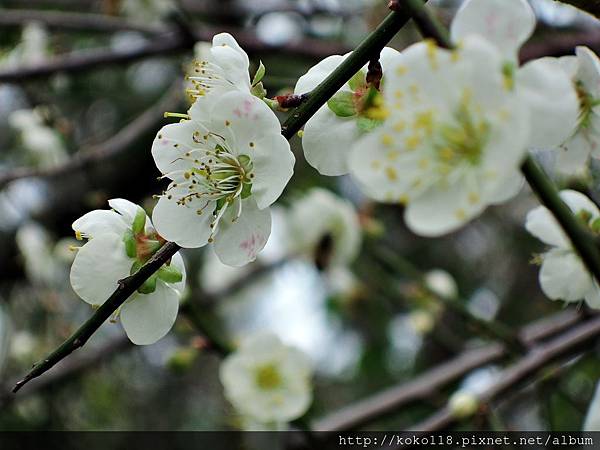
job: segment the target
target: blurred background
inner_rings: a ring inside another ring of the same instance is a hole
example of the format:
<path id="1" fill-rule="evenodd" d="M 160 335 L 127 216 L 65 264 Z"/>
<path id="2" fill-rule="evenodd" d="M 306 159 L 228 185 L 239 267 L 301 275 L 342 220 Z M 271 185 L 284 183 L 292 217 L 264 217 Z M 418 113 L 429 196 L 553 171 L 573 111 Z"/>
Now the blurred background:
<path id="1" fill-rule="evenodd" d="M 331 419 L 335 411 L 387 388 L 415 380 L 425 371 L 489 340 L 482 331 L 473 329 L 465 315 L 517 329 L 544 318 L 584 315 L 584 307 L 549 301 L 539 290 L 535 255 L 545 248 L 523 230 L 525 214 L 538 203 L 527 187 L 507 205 L 493 208 L 461 230 L 441 238 L 425 239 L 411 234 L 403 225 L 401 207 L 370 204 L 348 177 L 324 178 L 305 162 L 298 137 L 291 140 L 296 159 L 295 175 L 278 204 L 271 241 L 258 260 L 242 270 L 223 268 L 209 248 L 185 251 L 189 284 L 184 301 L 195 306 L 195 318 L 185 306 L 172 332 L 148 348 L 131 346 L 119 324 L 104 324 L 87 345 L 16 396 L 7 393 L 14 381 L 70 335 L 93 311 L 73 293 L 68 280 L 74 242 L 71 223 L 90 209 L 107 208 L 107 198 L 124 197 L 151 209 L 162 186 L 149 152 L 156 130 L 168 122 L 162 112 L 188 109 L 182 90 L 183 71 L 193 58 L 193 43 L 224 30 L 231 32 L 250 55 L 252 74 L 261 59 L 268 69 L 264 81 L 270 97 L 291 91 L 298 77 L 323 57 L 349 51 L 389 13 L 384 0 L 24 0 L 0 0 L 0 378 L 0 430 L 219 430 L 240 427 L 239 418 L 223 396 L 218 376 L 219 358 L 193 324 L 199 319 L 225 340 L 236 342 L 255 330 L 269 330 L 304 350 L 315 363 L 314 401 L 307 417 L 315 421 Z M 589 351 L 572 355 L 567 364 L 547 367 L 534 383 L 505 396 L 490 410 L 454 425 L 459 429 L 579 430 L 600 371 L 599 345 Z M 600 51 L 600 29 L 595 19 L 553 0 L 531 0 L 539 20 L 535 36 L 523 50 L 522 59 L 571 53 L 578 42 Z M 443 406 L 451 395 L 469 384 L 487 384 L 506 362 L 498 359 L 481 370 L 434 387 L 417 400 L 357 425 L 364 429 L 403 429 L 422 420 Z M 320 235 L 305 240 L 301 229 L 290 227 L 296 203 L 318 186 L 352 202 L 357 222 L 321 226 Z M 333 264 L 328 243 L 339 227 L 355 227 L 362 240 L 339 244 L 356 246 L 357 253 Z M 556 179 L 563 186 L 575 187 L 599 199 L 597 168 L 592 166 L 589 173 L 570 180 Z M 461 1 L 430 0 L 439 16 L 448 24 Z M 389 45 L 400 50 L 420 38 L 411 23 Z M 536 156 L 551 171 L 553 157 L 542 152 Z"/>

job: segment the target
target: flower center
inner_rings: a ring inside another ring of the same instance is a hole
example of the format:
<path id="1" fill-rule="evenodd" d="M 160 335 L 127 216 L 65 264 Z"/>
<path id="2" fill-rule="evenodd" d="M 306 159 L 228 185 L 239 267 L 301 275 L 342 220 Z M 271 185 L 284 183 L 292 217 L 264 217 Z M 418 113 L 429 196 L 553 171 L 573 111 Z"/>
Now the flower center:
<path id="1" fill-rule="evenodd" d="M 282 378 L 280 373 L 277 367 L 273 364 L 269 364 L 258 367 L 255 372 L 255 381 L 258 387 L 263 390 L 272 390 L 277 388 L 281 386 L 282 382 Z"/>

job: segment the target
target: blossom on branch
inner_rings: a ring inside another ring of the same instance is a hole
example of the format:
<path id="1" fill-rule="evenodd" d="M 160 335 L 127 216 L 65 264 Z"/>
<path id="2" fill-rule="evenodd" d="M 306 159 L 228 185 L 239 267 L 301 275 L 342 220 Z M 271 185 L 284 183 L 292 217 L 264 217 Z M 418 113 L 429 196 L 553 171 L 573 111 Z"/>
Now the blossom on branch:
<path id="1" fill-rule="evenodd" d="M 311 403 L 312 391 L 310 380 L 312 369 L 310 361 L 306 355 L 295 347 L 284 345 L 277 336 L 269 333 L 261 333 L 248 338 L 236 352 L 226 358 L 221 365 L 220 378 L 225 390 L 225 396 L 241 414 L 263 424 L 276 424 L 288 422 L 297 418 L 304 414 Z"/>
<path id="2" fill-rule="evenodd" d="M 250 94 L 235 91 L 222 95 L 214 105 L 198 102 L 197 113 L 178 123 L 167 125 L 158 132 L 152 147 L 152 154 L 158 168 L 171 182 L 154 209 L 153 221 L 161 236 L 184 247 L 200 247 L 214 241 L 214 250 L 224 264 L 241 266 L 255 259 L 270 235 L 271 223 L 269 207 L 281 194 L 291 177 L 295 160 L 287 141 L 281 134 L 279 120 L 263 101 Z"/>
<path id="3" fill-rule="evenodd" d="M 307 162 L 322 174 L 332 176 L 348 174 L 348 154 L 353 142 L 379 124 L 383 120 L 381 108 L 381 94 L 378 88 L 367 81 L 368 67 L 366 65 L 358 72 L 323 106 L 309 119 L 304 128 L 302 143 Z M 298 80 L 294 90 L 294 94 L 304 94 L 313 90 L 352 53 L 342 55 L 333 55 L 326 58 L 313 67 Z M 381 51 L 380 60 L 383 71 L 382 85 L 385 84 L 386 76 L 399 52 L 387 47 Z"/>
<path id="4" fill-rule="evenodd" d="M 528 213 L 525 226 L 530 233 L 553 248 L 540 256 L 542 262 L 539 276 L 539 280 L 542 290 L 546 296 L 553 300 L 560 299 L 567 302 L 573 302 L 584 299 L 590 307 L 600 309 L 600 287 L 589 272 L 573 247 L 571 242 L 562 229 L 550 211 L 545 206 L 539 206 Z M 600 209 L 585 195 L 573 190 L 564 190 L 560 192 L 560 196 L 570 209 L 583 223 L 593 235 L 598 235 L 600 231 Z"/>
<path id="5" fill-rule="evenodd" d="M 78 250 L 72 266 L 70 278 L 72 287 L 80 298 L 95 307 L 102 305 L 119 286 L 119 281 L 136 272 L 163 244 L 164 240 L 155 230 L 141 207 L 123 199 L 113 199 L 108 202 L 113 210 L 95 210 L 86 214 L 74 222 L 72 226 L 78 239 L 89 240 Z M 164 336 L 173 327 L 179 307 L 179 301 L 185 285 L 185 269 L 182 257 L 177 252 L 171 259 L 145 282 L 117 311 L 114 317 L 119 316 L 124 329 L 131 342 L 140 345 L 152 344 Z"/>
<path id="6" fill-rule="evenodd" d="M 583 431 L 585 432 L 600 431 L 600 382 L 598 382 L 594 396 L 589 406 L 588 412 L 584 424 Z"/>

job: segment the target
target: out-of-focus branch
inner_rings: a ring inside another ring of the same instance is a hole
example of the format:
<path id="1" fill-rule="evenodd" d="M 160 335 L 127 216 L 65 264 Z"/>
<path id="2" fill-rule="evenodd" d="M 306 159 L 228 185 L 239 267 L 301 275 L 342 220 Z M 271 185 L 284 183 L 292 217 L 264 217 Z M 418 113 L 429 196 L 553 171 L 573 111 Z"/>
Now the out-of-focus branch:
<path id="1" fill-rule="evenodd" d="M 386 390 L 350 405 L 314 422 L 313 429 L 323 431 L 340 431 L 358 428 L 376 419 L 399 409 L 413 402 L 424 399 L 473 370 L 477 368 L 500 360 L 509 354 L 506 346 L 500 343 L 495 343 L 476 349 L 465 351 L 456 357 L 416 376 L 414 380 Z M 582 316 L 574 311 L 569 310 L 535 322 L 524 327 L 519 334 L 522 341 L 530 345 L 546 339 L 571 327 L 582 320 Z"/>
<path id="2" fill-rule="evenodd" d="M 105 142 L 77 152 L 65 163 L 56 167 L 46 168 L 23 167 L 0 172 L 0 189 L 10 182 L 20 178 L 33 177 L 55 178 L 85 169 L 99 162 L 104 161 L 128 150 L 141 136 L 155 128 L 161 123 L 164 111 L 172 110 L 182 98 L 180 83 L 175 83 L 163 97 L 130 123 Z"/>
<path id="3" fill-rule="evenodd" d="M 600 0 L 554 0 L 561 3 L 568 4 L 588 13 L 600 19 Z"/>
<path id="4" fill-rule="evenodd" d="M 555 338 L 531 351 L 528 355 L 519 360 L 513 365 L 499 374 L 496 381 L 478 398 L 483 403 L 489 403 L 519 386 L 528 379 L 536 375 L 539 371 L 553 362 L 572 357 L 576 354 L 597 341 L 600 336 L 600 317 L 596 316 L 590 320 L 583 322 L 560 336 Z M 458 420 L 451 410 L 446 406 L 422 422 L 410 428 L 414 430 L 428 432 L 446 429 Z"/>

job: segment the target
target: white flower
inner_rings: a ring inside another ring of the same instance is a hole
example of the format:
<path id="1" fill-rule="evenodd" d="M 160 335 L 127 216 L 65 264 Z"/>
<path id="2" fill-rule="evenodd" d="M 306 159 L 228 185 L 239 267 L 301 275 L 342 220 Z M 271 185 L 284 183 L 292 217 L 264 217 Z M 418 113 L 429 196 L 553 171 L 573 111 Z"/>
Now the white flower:
<path id="1" fill-rule="evenodd" d="M 193 118 L 201 118 L 215 103 L 219 103 L 223 95 L 229 92 L 236 91 L 250 94 L 251 86 L 249 71 L 249 57 L 229 33 L 221 33 L 214 36 L 211 48 L 204 42 L 196 43 L 195 52 L 196 60 L 193 64 L 191 72 L 186 78 L 192 85 L 187 91 L 194 101 L 188 113 Z"/>
<path id="2" fill-rule="evenodd" d="M 55 167 L 62 164 L 68 159 L 68 155 L 58 132 L 44 124 L 43 119 L 38 110 L 18 110 L 11 113 L 9 117 L 9 124 L 18 132 L 23 148 L 30 152 L 33 162 L 40 167 Z"/>
<path id="3" fill-rule="evenodd" d="M 518 51 L 523 44 L 532 34 L 535 28 L 536 21 L 534 12 L 526 0 L 466 0 L 456 14 L 451 27 L 451 35 L 454 42 L 458 44 L 468 36 L 477 35 L 491 43 L 502 53 L 504 62 L 503 70 L 506 77 L 506 82 L 514 86 L 531 109 L 530 119 L 531 123 L 530 146 L 544 148 L 552 148 L 557 146 L 570 136 L 576 126 L 578 105 L 577 96 L 571 80 L 556 58 L 542 58 L 528 63 L 521 68 L 517 68 L 518 64 Z"/>
<path id="4" fill-rule="evenodd" d="M 376 92 L 370 90 L 366 82 L 367 65 L 339 90 L 337 94 L 318 110 L 314 116 L 309 119 L 304 128 L 302 143 L 307 162 L 324 175 L 342 175 L 348 173 L 348 154 L 353 143 L 361 136 L 380 122 L 380 117 L 372 113 L 379 108 L 368 108 L 378 96 Z M 343 55 L 333 55 L 326 58 L 313 67 L 297 81 L 294 94 L 302 94 L 310 92 L 344 61 L 351 53 Z M 385 84 L 386 76 L 399 52 L 387 47 L 382 50 L 380 61 L 384 73 L 383 82 Z M 376 97 L 369 101 L 366 99 Z"/>
<path id="5" fill-rule="evenodd" d="M 24 65 L 29 65 L 43 62 L 48 57 L 48 36 L 46 30 L 42 24 L 38 22 L 29 22 L 23 27 L 21 37 L 21 42 L 1 60 L 2 64 L 10 68 L 18 67 Z"/>
<path id="6" fill-rule="evenodd" d="M 284 345 L 276 335 L 265 333 L 249 337 L 236 352 L 226 358 L 220 368 L 220 378 L 225 390 L 225 395 L 240 413 L 262 423 L 273 423 L 288 422 L 297 418 L 306 412 L 311 402 L 312 396 L 310 379 L 312 370 L 310 361 L 306 355 L 295 347 Z"/>
<path id="7" fill-rule="evenodd" d="M 333 266 L 342 266 L 350 264 L 356 257 L 359 251 L 362 239 L 360 225 L 357 213 L 353 205 L 348 201 L 325 189 L 319 188 L 313 188 L 291 206 L 288 216 L 292 250 L 298 252 L 307 254 L 321 264 L 323 268 Z"/>
<path id="8" fill-rule="evenodd" d="M 600 381 L 596 388 L 595 394 L 589 406 L 588 412 L 584 423 L 583 430 L 584 432 L 600 431 Z"/>
<path id="9" fill-rule="evenodd" d="M 576 56 L 566 56 L 559 59 L 563 67 L 570 75 L 579 98 L 579 113 L 577 127 L 573 134 L 559 148 L 557 167 L 560 171 L 570 173 L 581 170 L 585 165 L 590 155 L 596 158 L 600 158 L 600 61 L 597 55 L 588 48 L 580 46 L 576 48 Z"/>
<path id="10" fill-rule="evenodd" d="M 539 206 L 528 213 L 525 226 L 530 233 L 553 248 L 542 255 L 542 264 L 539 276 L 539 280 L 542 290 L 547 297 L 554 300 L 561 299 L 567 302 L 577 301 L 584 299 L 591 308 L 600 308 L 600 288 L 586 268 L 574 249 L 570 241 L 550 211 L 543 206 Z M 574 214 L 578 216 L 593 233 L 597 235 L 600 230 L 600 212 L 598 208 L 591 200 L 581 193 L 571 190 L 564 190 L 560 192 L 560 196 Z"/>
<path id="11" fill-rule="evenodd" d="M 477 36 L 468 36 L 459 49 L 452 51 L 441 49 L 429 41 L 415 44 L 404 51 L 394 67 L 387 73 L 384 97 L 389 113 L 385 123 L 355 143 L 350 160 L 351 172 L 370 196 L 379 201 L 406 203 L 405 218 L 408 227 L 416 233 L 426 236 L 437 236 L 454 230 L 481 213 L 487 205 L 503 202 L 515 195 L 521 187 L 519 168 L 529 140 L 529 110 L 517 92 L 506 85 L 502 70 L 503 60 L 496 48 Z"/>
<path id="12" fill-rule="evenodd" d="M 51 239 L 45 229 L 38 224 L 33 222 L 29 222 L 19 227 L 15 239 L 23 260 L 26 274 L 32 283 L 51 285 L 55 284 L 60 276 L 60 271 L 54 257 Z"/>
<path id="13" fill-rule="evenodd" d="M 455 298 L 458 294 L 458 287 L 453 277 L 446 271 L 439 269 L 435 269 L 426 273 L 424 277 L 424 281 L 428 289 L 429 289 L 439 296 L 446 298 Z"/>
<path id="14" fill-rule="evenodd" d="M 271 226 L 269 206 L 279 197 L 293 173 L 294 158 L 287 141 L 280 133 L 279 121 L 266 104 L 252 95 L 239 92 L 231 92 L 222 96 L 212 109 L 190 119 L 163 127 L 158 133 L 152 147 L 152 153 L 158 169 L 172 181 L 154 209 L 153 221 L 161 236 L 184 247 L 200 247 L 214 240 L 214 250 L 224 264 L 240 266 L 254 260 L 267 241 Z"/>
<path id="15" fill-rule="evenodd" d="M 73 263 L 70 276 L 72 287 L 79 297 L 93 306 L 99 306 L 105 302 L 118 286 L 118 281 L 127 277 L 134 272 L 158 250 L 164 241 L 155 231 L 142 208 L 124 199 L 111 199 L 109 204 L 113 210 L 95 210 L 86 214 L 74 222 L 72 226 L 78 239 L 88 238 L 88 242 L 79 249 Z M 119 314 L 124 329 L 132 342 L 139 345 L 151 344 L 161 338 L 170 330 L 176 319 L 181 294 L 185 285 L 185 269 L 182 257 L 177 253 L 120 307 Z"/>
<path id="16" fill-rule="evenodd" d="M 121 4 L 121 12 L 125 15 L 141 23 L 156 22 L 160 21 L 167 13 L 175 7 L 173 0 L 124 0 Z"/>

